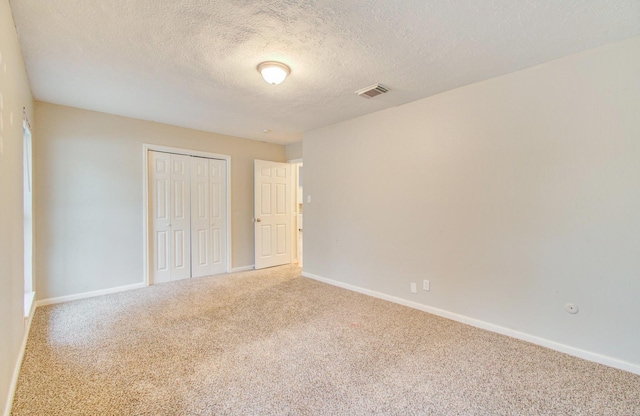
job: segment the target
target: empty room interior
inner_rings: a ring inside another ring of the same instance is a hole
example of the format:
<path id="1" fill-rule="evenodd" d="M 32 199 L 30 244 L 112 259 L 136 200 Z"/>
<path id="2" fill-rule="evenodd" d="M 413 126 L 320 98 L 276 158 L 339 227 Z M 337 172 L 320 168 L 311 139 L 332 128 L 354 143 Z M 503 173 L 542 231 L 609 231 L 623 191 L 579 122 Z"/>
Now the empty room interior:
<path id="1" fill-rule="evenodd" d="M 0 0 L 0 411 L 8 415 L 640 415 L 640 2 L 636 0 L 498 1 L 200 0 Z"/>

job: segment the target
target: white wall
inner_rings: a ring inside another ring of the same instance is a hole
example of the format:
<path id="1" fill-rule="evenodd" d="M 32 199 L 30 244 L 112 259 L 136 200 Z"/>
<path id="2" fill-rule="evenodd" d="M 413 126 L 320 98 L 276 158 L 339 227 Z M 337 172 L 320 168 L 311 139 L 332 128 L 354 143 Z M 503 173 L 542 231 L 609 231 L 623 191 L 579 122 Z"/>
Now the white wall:
<path id="1" fill-rule="evenodd" d="M 305 205 L 304 269 L 307 273 L 406 299 L 630 363 L 640 364 L 640 38 L 634 38 L 397 107 L 304 134 L 305 195 L 312 195 L 312 203 Z M 426 278 L 431 280 L 431 292 L 410 293 L 410 284 Z M 566 302 L 578 304 L 580 312 L 573 316 L 562 310 Z"/>
<path id="2" fill-rule="evenodd" d="M 232 268 L 253 265 L 254 248 L 253 203 L 253 159 L 285 161 L 285 146 L 243 139 L 39 102 L 36 106 L 36 115 L 39 121 L 36 131 L 38 142 L 35 149 L 35 179 L 40 183 L 35 209 L 38 228 L 36 232 L 38 300 L 122 286 L 143 282 L 143 143 L 161 145 L 231 155 L 231 192 Z"/>
<path id="3" fill-rule="evenodd" d="M 23 205 L 22 184 L 23 137 L 22 133 L 23 107 L 26 107 L 29 119 L 33 122 L 33 101 L 8 1 L 0 0 L 0 93 L 2 97 L 0 101 L 0 134 L 2 142 L 0 153 L 0 412 L 9 406 L 8 400 L 13 376 L 19 357 L 25 330 L 23 319 L 24 282 L 23 245 Z"/>

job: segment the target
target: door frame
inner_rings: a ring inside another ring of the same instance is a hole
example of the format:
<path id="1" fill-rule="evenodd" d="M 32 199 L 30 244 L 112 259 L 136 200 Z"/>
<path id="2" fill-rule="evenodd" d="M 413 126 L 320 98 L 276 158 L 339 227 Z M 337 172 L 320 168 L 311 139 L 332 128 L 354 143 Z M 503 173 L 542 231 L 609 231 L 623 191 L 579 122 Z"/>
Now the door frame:
<path id="1" fill-rule="evenodd" d="M 214 159 L 226 160 L 226 197 L 227 201 L 226 208 L 227 212 L 226 227 L 226 273 L 231 272 L 231 208 L 231 156 L 227 155 L 208 152 L 143 143 L 143 243 L 144 255 L 143 274 L 143 278 L 145 286 L 150 286 L 150 264 L 149 241 L 150 237 L 149 232 L 149 190 L 148 155 L 149 151 L 154 151 Z"/>
<path id="2" fill-rule="evenodd" d="M 292 253 L 292 262 L 302 266 L 303 253 L 300 249 L 301 243 L 299 236 L 299 222 L 298 201 L 298 196 L 303 201 L 303 195 L 298 195 L 299 187 L 299 173 L 298 164 L 303 164 L 303 158 L 297 158 L 286 161 L 291 165 L 296 167 L 294 175 L 293 170 L 291 175 L 292 183 L 292 223 L 296 225 L 294 228 L 292 224 L 292 248 L 295 242 L 296 251 Z"/>

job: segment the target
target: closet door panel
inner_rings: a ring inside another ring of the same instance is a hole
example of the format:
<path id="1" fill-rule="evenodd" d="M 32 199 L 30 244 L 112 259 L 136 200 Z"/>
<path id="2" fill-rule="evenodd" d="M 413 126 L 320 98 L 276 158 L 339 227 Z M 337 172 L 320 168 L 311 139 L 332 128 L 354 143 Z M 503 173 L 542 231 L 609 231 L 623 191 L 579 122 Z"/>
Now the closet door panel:
<path id="1" fill-rule="evenodd" d="M 171 154 L 171 225 L 171 237 L 170 241 L 171 245 L 171 280 L 179 280 L 191 277 L 191 163 L 191 157 L 182 155 Z"/>
<path id="2" fill-rule="evenodd" d="M 212 159 L 153 151 L 149 151 L 149 206 L 150 224 L 149 228 L 150 254 L 150 273 L 151 283 L 158 283 L 228 272 L 227 233 L 227 164 L 225 160 Z"/>
<path id="3" fill-rule="evenodd" d="M 171 237 L 170 217 L 171 205 L 171 162 L 169 154 L 157 152 L 149 152 L 149 194 L 151 223 L 150 230 L 150 271 L 152 282 L 157 283 L 167 282 L 171 280 L 171 245 L 170 241 Z"/>
<path id="4" fill-rule="evenodd" d="M 209 189 L 209 163 L 208 159 L 196 157 L 191 157 L 191 180 L 192 200 L 191 221 L 192 237 L 191 243 L 192 247 L 192 273 L 193 277 L 199 277 L 211 274 L 210 236 L 209 221 L 210 212 Z"/>
<path id="5" fill-rule="evenodd" d="M 210 229 L 211 247 L 210 253 L 212 262 L 211 274 L 225 273 L 227 270 L 227 198 L 227 191 L 226 187 L 227 181 L 226 174 L 227 168 L 225 160 L 209 159 L 209 165 L 210 213 L 210 221 L 209 225 Z"/>

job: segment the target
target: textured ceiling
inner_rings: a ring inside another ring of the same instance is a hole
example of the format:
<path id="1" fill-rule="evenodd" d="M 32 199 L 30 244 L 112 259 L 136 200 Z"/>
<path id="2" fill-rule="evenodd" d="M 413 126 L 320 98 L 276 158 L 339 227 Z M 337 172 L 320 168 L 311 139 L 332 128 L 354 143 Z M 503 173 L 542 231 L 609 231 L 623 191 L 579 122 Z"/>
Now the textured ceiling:
<path id="1" fill-rule="evenodd" d="M 10 1 L 35 98 L 43 101 L 277 143 L 298 142 L 302 132 L 483 80 L 606 43 L 640 35 L 640 0 L 497 0 L 491 1 L 469 0 L 226 0 L 14 0 Z M 256 70 L 257 63 L 268 60 L 282 61 L 292 68 L 291 76 L 280 86 L 267 85 Z M 391 88 L 392 92 L 367 101 L 353 91 L 379 82 Z"/>

